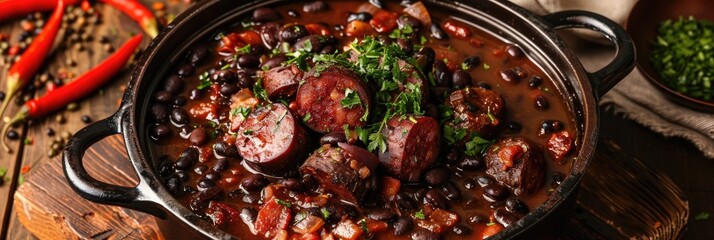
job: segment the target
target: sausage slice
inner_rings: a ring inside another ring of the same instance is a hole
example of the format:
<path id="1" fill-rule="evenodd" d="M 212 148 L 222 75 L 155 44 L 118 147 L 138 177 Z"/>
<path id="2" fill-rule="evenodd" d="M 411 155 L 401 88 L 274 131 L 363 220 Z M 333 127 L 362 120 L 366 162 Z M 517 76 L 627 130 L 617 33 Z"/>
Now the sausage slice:
<path id="1" fill-rule="evenodd" d="M 278 103 L 256 108 L 249 115 L 242 123 L 238 129 L 235 143 L 240 154 L 248 165 L 258 171 L 268 174 L 278 176 L 287 176 L 292 174 L 295 168 L 299 165 L 306 155 L 308 148 L 308 139 L 306 131 L 285 105 Z"/>
<path id="2" fill-rule="evenodd" d="M 297 108 L 297 113 L 305 122 L 308 127 L 317 132 L 321 133 L 325 133 L 342 130 L 346 123 L 350 128 L 366 126 L 366 119 L 362 117 L 367 113 L 371 102 L 371 99 L 362 80 L 355 74 L 351 71 L 341 67 L 334 66 L 317 65 L 306 75 L 304 83 L 299 87 L 296 98 Z M 350 101 L 343 102 L 346 99 Z"/>
<path id="3" fill-rule="evenodd" d="M 303 77 L 303 73 L 296 65 L 292 64 L 292 65 L 273 68 L 265 72 L 264 75 L 262 84 L 270 99 L 286 98 L 293 97 L 297 91 L 299 84 Z"/>
<path id="4" fill-rule="evenodd" d="M 301 174 L 311 176 L 318 181 L 322 188 L 337 195 L 343 200 L 351 203 L 355 205 L 359 205 L 367 195 L 368 191 L 372 190 L 375 187 L 369 183 L 374 182 L 369 179 L 374 177 L 373 169 L 371 169 L 353 155 L 353 151 L 347 151 L 341 147 L 332 147 L 328 144 L 325 144 L 311 155 L 299 169 Z M 368 154 L 375 158 L 371 153 L 364 151 Z"/>
<path id="5" fill-rule="evenodd" d="M 495 131 L 499 123 L 499 118 L 503 108 L 503 99 L 495 92 L 490 90 L 479 88 L 465 88 L 465 89 L 454 91 L 445 102 L 454 112 L 454 119 L 446 123 L 457 129 L 467 129 L 467 136 L 472 136 L 472 134 L 477 134 L 480 136 L 491 136 Z"/>
<path id="6" fill-rule="evenodd" d="M 487 167 L 486 173 L 491 176 L 496 180 L 512 189 L 516 195 L 526 195 L 537 189 L 543 184 L 545 177 L 546 167 L 541 150 L 526 139 L 522 137 L 510 137 L 500 139 L 488 148 L 485 155 L 485 159 Z"/>
<path id="7" fill-rule="evenodd" d="M 387 145 L 387 151 L 379 153 L 380 162 L 384 165 L 389 173 L 404 181 L 413 182 L 418 182 L 422 173 L 432 165 L 436 160 L 438 155 L 440 143 L 440 129 L 439 124 L 434 118 L 423 116 L 403 115 L 405 116 L 395 116 L 388 120 L 386 128 L 381 133 L 386 137 Z"/>

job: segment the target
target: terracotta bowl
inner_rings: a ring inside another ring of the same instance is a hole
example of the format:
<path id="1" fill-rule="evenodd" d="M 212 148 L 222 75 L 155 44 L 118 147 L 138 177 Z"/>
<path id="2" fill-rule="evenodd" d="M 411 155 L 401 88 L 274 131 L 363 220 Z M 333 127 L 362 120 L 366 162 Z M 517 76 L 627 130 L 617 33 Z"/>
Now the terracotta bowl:
<path id="1" fill-rule="evenodd" d="M 641 0 L 635 6 L 630 14 L 626 28 L 632 39 L 636 47 L 637 63 L 637 67 L 647 80 L 651 83 L 671 101 L 695 110 L 714 113 L 714 101 L 707 101 L 687 96 L 670 88 L 660 80 L 660 75 L 656 72 L 650 59 L 653 43 L 656 39 L 658 26 L 663 21 L 670 19 L 677 19 L 681 16 L 685 17 L 692 16 L 698 19 L 705 19 L 710 21 L 714 21 L 714 1 L 708 0 Z"/>

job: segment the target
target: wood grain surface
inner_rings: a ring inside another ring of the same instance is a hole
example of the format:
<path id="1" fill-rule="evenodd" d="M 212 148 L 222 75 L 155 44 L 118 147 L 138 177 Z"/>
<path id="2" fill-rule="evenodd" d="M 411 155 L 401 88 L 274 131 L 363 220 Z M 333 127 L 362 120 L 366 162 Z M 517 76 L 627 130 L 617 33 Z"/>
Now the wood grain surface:
<path id="1" fill-rule="evenodd" d="M 59 170 L 59 156 L 48 157 L 49 144 L 57 136 L 48 136 L 45 131 L 51 127 L 58 135 L 66 131 L 72 133 L 86 126 L 80 119 L 84 114 L 95 120 L 105 118 L 113 113 L 123 92 L 123 86 L 128 80 L 128 71 L 124 71 L 109 84 L 79 103 L 79 110 L 52 114 L 44 119 L 32 121 L 17 128 L 22 138 L 32 139 L 27 146 L 20 141 L 10 141 L 14 151 L 11 155 L 0 151 L 0 167 L 9 168 L 4 184 L 0 185 L 0 239 L 44 239 L 85 238 L 110 239 L 155 238 L 161 236 L 152 226 L 153 219 L 129 210 L 93 204 L 81 199 L 64 185 L 64 177 Z M 656 171 L 652 175 L 666 179 L 668 175 L 683 191 L 689 201 L 691 210 L 687 232 L 681 236 L 685 239 L 714 239 L 713 220 L 695 221 L 693 216 L 701 212 L 714 212 L 714 176 L 710 173 L 714 167 L 714 161 L 705 158 L 689 143 L 679 138 L 665 138 L 631 121 L 604 110 L 602 117 L 602 138 L 611 140 L 622 148 L 615 156 L 634 156 Z M 114 47 L 117 47 L 140 29 L 133 21 L 116 10 L 104 5 L 97 5 L 96 9 L 102 13 L 102 24 L 88 27 L 84 30 L 93 34 L 94 40 L 84 46 L 84 52 L 73 49 L 56 49 L 41 70 L 56 76 L 61 68 L 78 75 L 85 72 L 109 55 L 98 41 L 101 36 L 107 36 Z M 99 178 L 119 180 L 121 184 L 129 185 L 134 181 L 130 171 L 119 173 L 120 166 L 127 163 L 120 138 L 110 138 L 90 148 L 87 165 L 106 163 L 98 168 L 109 173 L 93 174 Z M 588 226 L 605 226 L 612 222 L 612 212 L 604 213 L 580 208 L 581 213 L 568 219 L 569 223 L 586 221 L 594 223 Z M 17 44 L 20 31 L 20 19 L 0 23 L 0 34 L 9 34 L 11 46 Z M 71 210 L 74 216 L 63 218 L 52 213 L 46 204 L 38 202 L 48 196 L 57 201 L 64 211 Z M 572 45 L 576 51 L 611 51 L 611 49 L 580 42 Z M 189 6 L 184 1 L 170 0 L 163 1 L 174 15 Z M 661 232 L 654 236 L 672 236 L 673 232 L 664 232 L 663 221 L 658 227 L 632 223 L 645 233 L 653 229 Z M 564 232 L 564 238 L 582 236 L 601 229 L 577 228 Z M 606 236 L 632 236 L 631 224 L 624 224 Z M 6 72 L 10 65 L 7 61 L 0 60 L 0 90 L 5 90 Z M 24 185 L 17 185 L 22 166 L 31 166 L 31 170 L 23 176 L 27 181 Z M 91 222 L 91 224 L 75 224 L 70 227 L 64 227 L 69 220 Z M 143 226 L 138 230 L 112 229 L 117 226 Z M 54 121 L 60 114 L 68 120 L 63 124 Z M 13 113 L 18 107 L 12 103 L 7 113 Z M 591 204 L 620 204 L 609 200 Z M 53 180 L 51 184 L 35 183 L 40 180 Z M 46 91 L 42 88 L 34 95 L 41 96 Z M 148 6 L 157 1 L 141 0 Z M 73 59 L 77 65 L 68 64 L 67 59 Z M 21 222 L 27 223 L 30 228 L 24 228 Z M 75 234 L 59 235 L 63 231 Z M 669 220 L 673 222 L 679 218 L 674 217 Z M 37 216 L 29 214 L 36 210 Z M 109 219 L 99 218 L 111 215 Z M 149 42 L 145 39 L 142 47 Z M 589 235 L 593 238 L 601 235 Z M 60 41 L 67 41 L 66 36 Z M 95 214 L 82 215 L 91 212 Z"/>

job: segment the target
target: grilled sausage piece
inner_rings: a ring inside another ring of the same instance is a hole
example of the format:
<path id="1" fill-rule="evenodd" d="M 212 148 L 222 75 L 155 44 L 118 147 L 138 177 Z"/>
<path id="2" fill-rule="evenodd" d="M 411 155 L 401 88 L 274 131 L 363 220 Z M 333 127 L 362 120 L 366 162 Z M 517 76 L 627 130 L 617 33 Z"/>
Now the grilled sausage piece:
<path id="1" fill-rule="evenodd" d="M 317 132 L 322 133 L 326 133 L 340 130 L 341 132 L 346 123 L 350 128 L 366 126 L 367 121 L 363 117 L 367 112 L 371 103 L 371 99 L 362 80 L 351 71 L 337 66 L 331 66 L 317 65 L 305 77 L 304 83 L 299 87 L 296 98 L 297 108 L 298 115 L 304 120 L 308 127 Z"/>
<path id="2" fill-rule="evenodd" d="M 303 73 L 295 64 L 287 66 L 284 66 L 273 68 L 265 72 L 264 75 L 262 84 L 267 93 L 269 98 L 274 100 L 280 98 L 289 98 L 294 96 L 297 91 L 299 84 L 303 77 Z"/>
<path id="3" fill-rule="evenodd" d="M 423 116 L 418 116 L 407 115 L 403 116 L 395 116 L 388 120 L 386 128 L 381 133 L 386 137 L 387 145 L 387 151 L 379 153 L 380 162 L 385 166 L 389 173 L 404 181 L 413 182 L 419 181 L 421 174 L 433 164 L 437 158 L 440 144 L 440 129 L 439 124 L 434 118 Z"/>
<path id="4" fill-rule="evenodd" d="M 488 148 L 485 157 L 487 168 L 486 173 L 501 183 L 513 190 L 516 195 L 526 195 L 539 188 L 543 183 L 545 179 L 546 167 L 542 152 L 539 148 L 523 137 L 510 137 L 500 139 Z"/>
<path id="5" fill-rule="evenodd" d="M 374 188 L 372 179 L 375 175 L 369 167 L 360 160 L 358 156 L 354 156 L 355 151 L 348 151 L 340 147 L 332 147 L 328 144 L 325 144 L 311 155 L 299 169 L 301 174 L 311 176 L 318 181 L 321 187 L 327 191 L 337 194 L 343 200 L 358 206 L 363 201 L 369 191 Z M 372 158 L 377 158 L 365 150 Z"/>
<path id="6" fill-rule="evenodd" d="M 459 90 L 453 92 L 446 101 L 447 106 L 454 110 L 454 119 L 446 123 L 457 129 L 467 129 L 467 136 L 472 136 L 472 134 L 477 134 L 480 136 L 490 136 L 494 133 L 499 122 L 499 118 L 503 108 L 503 103 L 502 99 L 496 92 L 480 88 L 468 88 Z M 470 140 L 466 137 L 462 142 Z"/>
<path id="7" fill-rule="evenodd" d="M 243 157 L 247 164 L 256 170 L 270 175 L 281 176 L 286 176 L 294 174 L 294 169 L 299 165 L 309 149 L 307 132 L 284 104 L 276 103 L 254 109 L 240 126 L 237 132 L 236 145 L 241 156 Z"/>

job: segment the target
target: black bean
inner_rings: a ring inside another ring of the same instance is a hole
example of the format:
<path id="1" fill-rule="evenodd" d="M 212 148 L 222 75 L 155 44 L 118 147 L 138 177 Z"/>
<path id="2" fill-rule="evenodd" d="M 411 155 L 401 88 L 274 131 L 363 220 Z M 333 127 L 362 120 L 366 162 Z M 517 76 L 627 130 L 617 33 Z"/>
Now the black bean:
<path id="1" fill-rule="evenodd" d="M 466 69 L 467 70 L 477 67 L 481 64 L 481 58 L 478 56 L 472 56 L 470 57 L 465 59 L 461 67 Z"/>
<path id="2" fill-rule="evenodd" d="M 426 193 L 424 197 L 425 202 L 435 207 L 443 209 L 447 209 L 449 205 L 447 200 L 439 190 L 435 189 L 431 189 L 426 192 Z"/>
<path id="3" fill-rule="evenodd" d="M 171 129 L 167 126 L 163 124 L 159 124 L 152 127 L 151 134 L 152 139 L 157 140 L 162 139 L 171 135 Z"/>
<path id="4" fill-rule="evenodd" d="M 395 212 L 391 209 L 383 208 L 381 209 L 377 209 L 370 212 L 366 215 L 371 219 L 381 221 L 390 221 L 396 217 L 397 216 Z"/>
<path id="5" fill-rule="evenodd" d="M 407 15 L 401 15 L 397 20 L 398 27 L 401 29 L 407 28 L 411 28 L 414 32 L 418 32 L 421 30 L 422 26 L 422 22 L 418 19 L 414 17 Z"/>
<path id="6" fill-rule="evenodd" d="M 166 187 L 169 192 L 173 194 L 175 194 L 179 193 L 182 184 L 178 176 L 174 176 L 169 178 L 166 180 Z"/>
<path id="7" fill-rule="evenodd" d="M 281 66 L 283 63 L 284 62 L 288 60 L 288 58 L 284 55 L 277 55 L 263 62 L 260 67 L 262 69 L 272 69 L 272 68 Z"/>
<path id="8" fill-rule="evenodd" d="M 258 211 L 250 207 L 245 207 L 241 209 L 240 215 L 239 215 L 244 224 L 248 225 L 249 226 L 253 226 L 256 219 L 257 219 Z"/>
<path id="9" fill-rule="evenodd" d="M 408 7 L 417 1 L 415 0 L 401 0 L 400 3 L 401 6 Z"/>
<path id="10" fill-rule="evenodd" d="M 429 116 L 435 119 L 439 119 L 440 117 L 440 113 L 438 108 L 435 104 L 431 103 L 429 103 L 424 106 L 425 110 L 426 116 Z"/>
<path id="11" fill-rule="evenodd" d="M 441 29 L 440 25 L 436 22 L 432 22 L 430 29 L 431 31 L 431 36 L 439 40 L 444 40 L 448 39 L 448 35 Z"/>
<path id="12" fill-rule="evenodd" d="M 202 91 L 198 89 L 194 89 L 190 91 L 189 95 L 189 99 L 191 100 L 195 100 L 201 97 L 202 95 Z"/>
<path id="13" fill-rule="evenodd" d="M 228 160 L 224 159 L 217 159 L 215 164 L 213 165 L 212 169 L 215 171 L 220 172 L 226 170 L 228 166 Z"/>
<path id="14" fill-rule="evenodd" d="M 328 45 L 324 47 L 323 47 L 321 51 L 319 52 L 322 54 L 330 54 L 335 53 L 337 49 L 332 45 Z"/>
<path id="15" fill-rule="evenodd" d="M 489 176 L 484 174 L 478 174 L 475 179 L 478 184 L 482 187 L 484 187 L 488 185 L 490 185 L 495 182 L 495 180 Z"/>
<path id="16" fill-rule="evenodd" d="M 180 108 L 176 108 L 171 111 L 171 120 L 176 124 L 181 125 L 189 123 L 190 119 L 189 115 L 188 114 L 184 109 Z"/>
<path id="17" fill-rule="evenodd" d="M 462 88 L 466 87 L 471 86 L 471 82 L 472 80 L 471 76 L 468 72 L 461 70 L 463 69 L 458 69 L 453 73 L 452 82 L 453 86 L 456 88 Z"/>
<path id="18" fill-rule="evenodd" d="M 223 190 L 221 188 L 217 187 L 212 187 L 200 192 L 193 197 L 190 203 L 191 209 L 195 211 L 198 211 L 206 207 L 209 201 L 215 199 L 219 197 L 223 194 Z"/>
<path id="19" fill-rule="evenodd" d="M 292 43 L 296 42 L 299 39 L 308 35 L 309 34 L 307 30 L 303 25 L 296 24 L 294 25 L 289 25 L 282 28 L 279 33 L 279 37 L 281 41 Z"/>
<path id="20" fill-rule="evenodd" d="M 168 118 L 168 111 L 167 107 L 162 104 L 153 104 L 150 108 L 149 112 L 152 120 L 156 123 L 161 123 L 165 122 Z"/>
<path id="21" fill-rule="evenodd" d="M 198 127 L 192 131 L 189 137 L 189 141 L 192 145 L 196 146 L 200 146 L 206 143 L 209 139 L 208 133 L 206 129 L 202 127 Z"/>
<path id="22" fill-rule="evenodd" d="M 341 131 L 334 131 L 336 132 L 332 132 L 325 135 L 320 138 L 320 145 L 329 144 L 334 147 L 337 146 L 338 143 L 343 142 L 343 143 L 348 141 L 347 140 L 345 133 Z"/>
<path id="23" fill-rule="evenodd" d="M 431 231 L 421 228 L 420 228 L 412 232 L 410 236 L 412 240 L 438 240 L 439 238 L 439 236 L 435 233 Z"/>
<path id="24" fill-rule="evenodd" d="M 179 127 L 179 136 L 184 139 L 188 139 L 189 136 L 191 132 L 194 128 L 193 127 L 188 125 L 184 125 L 184 126 Z"/>
<path id="25" fill-rule="evenodd" d="M 185 77 L 191 75 L 193 72 L 194 68 L 192 65 L 188 64 L 183 64 L 185 65 L 182 65 L 178 68 L 177 73 L 180 77 L 181 76 Z"/>
<path id="26" fill-rule="evenodd" d="M 166 155 L 161 157 L 162 160 L 158 168 L 158 172 L 160 176 L 165 177 L 167 177 L 171 175 L 175 170 L 171 161 L 167 159 L 169 157 Z"/>
<path id="27" fill-rule="evenodd" d="M 466 188 L 467 190 L 471 190 L 475 188 L 476 186 L 476 182 L 472 179 L 465 179 L 463 183 L 465 189 Z"/>
<path id="28" fill-rule="evenodd" d="M 469 102 L 465 102 L 468 111 L 473 112 L 475 113 L 479 111 L 479 108 L 475 105 Z"/>
<path id="29" fill-rule="evenodd" d="M 452 201 L 457 200 L 461 198 L 461 194 L 460 190 L 456 187 L 456 185 L 451 182 L 447 182 L 442 188 L 442 191 L 447 199 L 452 200 Z"/>
<path id="30" fill-rule="evenodd" d="M 306 190 L 306 187 L 300 180 L 292 178 L 286 178 L 281 181 L 281 184 L 287 189 L 294 192 L 302 192 Z"/>
<path id="31" fill-rule="evenodd" d="M 492 88 L 490 84 L 487 83 L 482 81 L 483 82 L 479 82 L 477 85 L 478 87 L 483 89 L 490 90 Z"/>
<path id="32" fill-rule="evenodd" d="M 493 214 L 495 219 L 505 227 L 507 227 L 518 220 L 516 216 L 509 212 L 503 209 L 497 209 Z"/>
<path id="33" fill-rule="evenodd" d="M 303 9 L 302 10 L 307 13 L 313 13 L 318 12 L 325 11 L 328 9 L 328 5 L 323 1 L 314 1 L 316 2 L 307 3 L 303 5 Z"/>
<path id="34" fill-rule="evenodd" d="M 212 172 L 214 171 L 207 173 L 205 176 L 205 178 L 213 181 L 217 181 L 221 179 L 221 174 L 217 172 Z"/>
<path id="35" fill-rule="evenodd" d="M 182 182 L 185 182 L 189 180 L 190 178 L 189 174 L 186 172 L 182 170 L 176 170 L 176 174 Z"/>
<path id="36" fill-rule="evenodd" d="M 255 10 L 254 11 L 252 17 L 253 20 L 257 22 L 267 22 L 276 20 L 280 18 L 280 17 L 279 13 L 275 10 L 271 8 L 263 7 L 264 8 L 259 8 Z"/>
<path id="37" fill-rule="evenodd" d="M 241 89 L 236 84 L 228 83 L 224 83 L 220 85 L 219 92 L 220 92 L 222 96 L 229 97 L 238 92 Z"/>
<path id="38" fill-rule="evenodd" d="M 173 95 L 171 93 L 164 91 L 157 91 L 154 96 L 154 100 L 161 103 L 167 104 L 171 103 L 173 99 Z"/>
<path id="39" fill-rule="evenodd" d="M 549 103 L 547 99 L 542 95 L 538 95 L 535 99 L 534 106 L 537 110 L 542 110 L 540 111 L 547 110 L 549 107 Z"/>
<path id="40" fill-rule="evenodd" d="M 320 40 L 321 36 L 315 35 L 309 35 L 298 39 L 294 46 L 296 50 L 302 50 L 313 53 L 316 53 L 321 51 L 325 43 Z"/>
<path id="41" fill-rule="evenodd" d="M 205 190 L 216 186 L 216 184 L 214 180 L 204 178 L 199 181 L 198 180 L 197 186 L 199 189 L 200 190 Z"/>
<path id="42" fill-rule="evenodd" d="M 525 55 L 523 51 L 520 47 L 514 45 L 510 45 L 506 47 L 506 51 L 508 54 L 510 56 L 514 58 L 521 58 Z"/>
<path id="43" fill-rule="evenodd" d="M 382 1 L 384 0 L 369 0 L 368 2 L 377 7 L 381 9 L 382 9 L 387 5 Z"/>
<path id="44" fill-rule="evenodd" d="M 491 209 L 495 209 L 502 208 L 505 206 L 505 201 L 498 201 L 490 203 L 488 207 Z"/>
<path id="45" fill-rule="evenodd" d="M 470 217 L 469 216 L 468 221 L 471 223 L 486 223 L 488 222 L 488 218 L 484 216 L 478 215 L 474 215 Z"/>
<path id="46" fill-rule="evenodd" d="M 402 216 L 397 218 L 393 225 L 394 229 L 394 235 L 401 235 L 406 233 L 412 230 L 413 228 L 413 223 L 412 219 L 406 216 Z"/>
<path id="47" fill-rule="evenodd" d="M 194 167 L 194 172 L 199 175 L 202 175 L 208 171 L 208 167 L 205 165 L 201 164 Z"/>
<path id="48" fill-rule="evenodd" d="M 196 193 L 197 191 L 196 189 L 190 186 L 184 185 L 183 190 L 182 188 L 183 192 L 187 193 L 192 194 Z"/>
<path id="49" fill-rule="evenodd" d="M 223 70 L 218 70 L 212 73 L 211 76 L 212 82 L 217 83 L 234 83 L 237 79 L 237 75 L 235 71 L 231 69 L 221 69 Z"/>
<path id="50" fill-rule="evenodd" d="M 538 135 L 542 135 L 562 130 L 564 126 L 564 125 L 561 121 L 555 120 L 545 120 L 541 122 L 541 124 L 540 129 Z"/>
<path id="51" fill-rule="evenodd" d="M 560 185 L 563 181 L 565 177 L 565 176 L 562 172 L 558 171 L 554 171 L 552 175 L 553 184 L 554 182 L 556 185 Z"/>
<path id="52" fill-rule="evenodd" d="M 257 174 L 251 174 L 246 177 L 242 180 L 241 187 L 246 190 L 250 192 L 260 191 L 261 190 L 270 183 L 267 178 L 266 179 L 263 175 Z"/>
<path id="53" fill-rule="evenodd" d="M 372 15 L 366 12 L 361 12 L 357 13 L 350 13 L 348 16 L 347 21 L 348 23 L 353 21 L 358 20 L 356 21 L 368 22 L 372 19 Z"/>
<path id="54" fill-rule="evenodd" d="M 186 170 L 190 168 L 197 160 L 198 162 L 199 154 L 198 149 L 189 147 L 184 150 L 179 156 L 175 162 L 175 168 L 181 170 Z"/>
<path id="55" fill-rule="evenodd" d="M 416 53 L 414 57 L 419 66 L 422 67 L 423 72 L 430 72 L 431 68 L 435 61 L 436 55 L 435 51 L 432 48 L 428 47 L 423 47 L 420 51 Z"/>
<path id="56" fill-rule="evenodd" d="M 509 130 L 513 132 L 520 132 L 522 129 L 522 125 L 520 123 L 513 121 L 509 120 L 506 125 Z"/>
<path id="57" fill-rule="evenodd" d="M 470 170 L 468 171 L 477 170 L 481 170 L 485 165 L 484 160 L 480 157 L 476 157 L 466 156 L 459 162 L 458 167 L 463 170 Z"/>
<path id="58" fill-rule="evenodd" d="M 413 51 L 413 45 L 410 41 L 405 39 L 400 38 L 396 40 L 397 44 L 402 51 L 407 54 L 411 54 Z"/>
<path id="59" fill-rule="evenodd" d="M 277 23 L 271 22 L 263 25 L 262 26 L 260 30 L 260 34 L 263 41 L 263 43 L 268 49 L 272 49 L 275 48 L 278 44 L 278 34 L 280 27 Z"/>
<path id="60" fill-rule="evenodd" d="M 500 200 L 501 200 L 508 196 L 508 192 L 506 188 L 498 184 L 491 184 L 484 187 L 484 191 L 483 195 L 484 199 L 485 199 L 490 202 L 494 202 Z"/>
<path id="61" fill-rule="evenodd" d="M 254 84 L 254 81 L 252 77 L 248 72 L 244 71 L 239 71 L 237 76 L 238 78 L 238 80 L 237 85 L 242 88 L 252 88 Z"/>
<path id="62" fill-rule="evenodd" d="M 516 74 L 518 76 L 519 80 L 525 79 L 528 75 L 527 71 L 526 71 L 520 67 L 514 67 L 513 70 Z"/>
<path id="63" fill-rule="evenodd" d="M 168 92 L 172 94 L 176 94 L 180 92 L 183 89 L 184 85 L 184 81 L 177 75 L 170 75 L 166 80 L 164 84 L 164 91 Z"/>
<path id="64" fill-rule="evenodd" d="M 189 59 L 190 62 L 194 64 L 194 65 L 199 63 L 205 59 L 209 54 L 210 53 L 208 49 L 206 47 L 199 45 L 198 47 L 194 48 L 191 52 Z"/>
<path id="65" fill-rule="evenodd" d="M 289 16 L 295 18 L 301 17 L 300 16 L 300 15 L 297 11 L 293 10 L 289 10 L 287 11 L 288 15 Z"/>
<path id="66" fill-rule="evenodd" d="M 260 62 L 259 58 L 255 55 L 251 54 L 244 54 L 239 57 L 237 62 L 239 67 L 242 69 L 248 68 L 249 69 L 254 69 L 259 67 L 260 66 Z"/>
<path id="67" fill-rule="evenodd" d="M 436 61 L 433 65 L 434 78 L 437 85 L 439 86 L 446 87 L 450 87 L 452 83 L 452 76 L 453 76 L 449 71 L 448 67 L 446 65 L 443 61 Z"/>
<path id="68" fill-rule="evenodd" d="M 503 80 L 507 82 L 515 84 L 519 82 L 519 79 L 517 73 L 512 69 L 503 69 L 500 71 L 500 75 Z"/>
<path id="69" fill-rule="evenodd" d="M 261 199 L 261 197 L 257 194 L 247 194 L 243 196 L 241 200 L 246 203 L 250 204 L 254 204 L 258 203 Z"/>
<path id="70" fill-rule="evenodd" d="M 184 106 L 187 102 L 187 98 L 184 96 L 176 96 L 173 100 L 173 105 L 177 107 L 179 107 Z"/>
<path id="71" fill-rule="evenodd" d="M 92 120 L 90 116 L 86 115 L 82 115 L 80 120 L 84 123 L 87 124 L 92 122 Z"/>
<path id="72" fill-rule="evenodd" d="M 470 234 L 472 230 L 467 226 L 463 224 L 459 224 L 455 226 L 454 226 L 452 230 L 452 231 L 458 235 L 466 235 Z"/>
<path id="73" fill-rule="evenodd" d="M 403 209 L 413 209 L 417 207 L 413 200 L 407 195 L 403 193 L 399 193 L 393 197 L 392 201 L 396 202 L 399 207 Z"/>
<path id="74" fill-rule="evenodd" d="M 542 82 L 542 78 L 541 77 L 537 75 L 534 75 L 530 78 L 529 83 L 529 87 L 532 88 L 536 88 L 540 86 Z"/>
<path id="75" fill-rule="evenodd" d="M 237 157 L 239 156 L 238 151 L 236 146 L 232 144 L 230 144 L 224 141 L 219 141 L 213 145 L 214 154 L 218 155 L 220 157 Z"/>
<path id="76" fill-rule="evenodd" d="M 516 197 L 512 197 L 507 199 L 505 204 L 506 208 L 507 211 L 518 214 L 525 214 L 529 212 L 528 206 Z"/>
<path id="77" fill-rule="evenodd" d="M 444 159 L 446 163 L 450 163 L 449 164 L 458 162 L 461 157 L 461 152 L 456 148 L 451 148 L 447 154 Z"/>
<path id="78" fill-rule="evenodd" d="M 450 178 L 450 174 L 448 169 L 444 167 L 438 167 L 427 171 L 424 175 L 424 180 L 429 186 L 436 187 L 441 186 L 446 183 L 449 179 Z"/>

